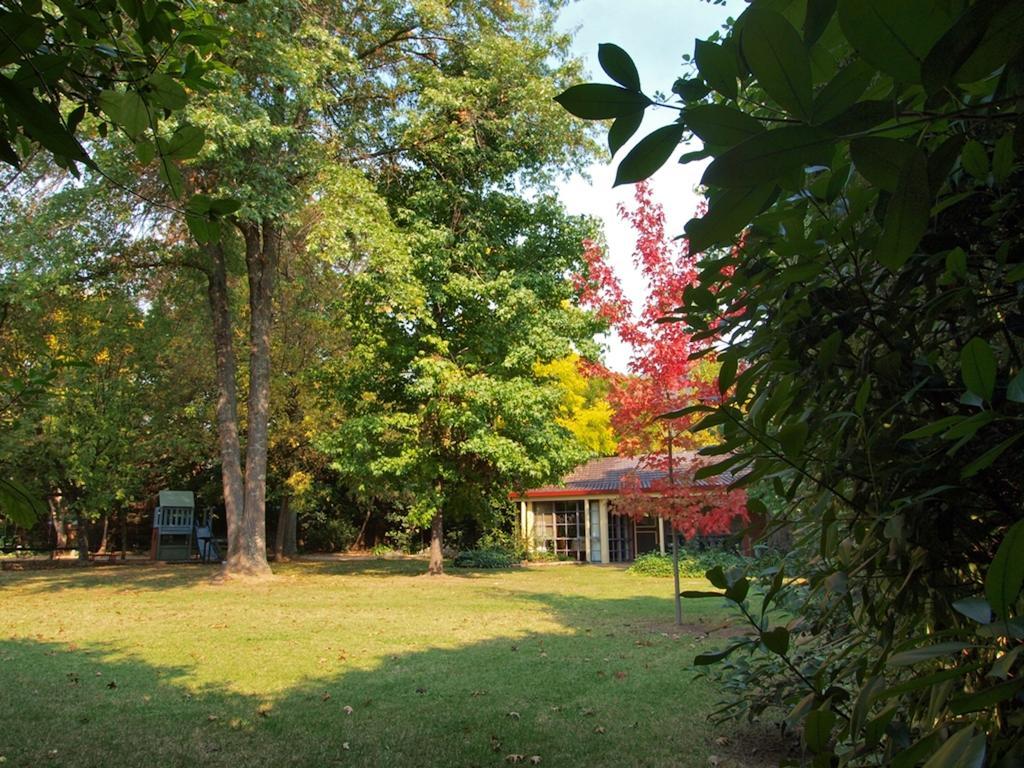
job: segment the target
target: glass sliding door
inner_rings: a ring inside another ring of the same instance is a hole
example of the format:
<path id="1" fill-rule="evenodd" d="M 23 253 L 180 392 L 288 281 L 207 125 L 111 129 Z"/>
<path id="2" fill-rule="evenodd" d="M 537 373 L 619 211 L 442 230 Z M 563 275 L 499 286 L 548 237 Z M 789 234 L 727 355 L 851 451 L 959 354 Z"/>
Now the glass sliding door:
<path id="1" fill-rule="evenodd" d="M 562 559 L 586 561 L 585 517 L 585 501 L 534 502 L 534 540 L 538 550 L 552 553 Z"/>

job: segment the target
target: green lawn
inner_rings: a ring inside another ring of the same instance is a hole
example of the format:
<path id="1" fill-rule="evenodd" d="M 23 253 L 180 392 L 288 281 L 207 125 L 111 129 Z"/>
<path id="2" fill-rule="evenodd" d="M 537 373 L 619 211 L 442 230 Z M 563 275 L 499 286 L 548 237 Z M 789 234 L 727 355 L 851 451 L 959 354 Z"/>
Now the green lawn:
<path id="1" fill-rule="evenodd" d="M 697 650 L 724 644 L 721 627 L 729 618 L 717 601 L 686 602 L 684 631 L 674 628 L 670 580 L 633 577 L 616 568 L 557 566 L 427 577 L 420 562 L 299 563 L 278 568 L 275 580 L 261 584 L 213 583 L 213 569 L 194 565 L 1 573 L 0 583 L 0 752 L 7 766 L 500 766 L 512 755 L 539 756 L 543 766 L 706 766 L 724 751 L 705 719 L 714 697 L 704 682 L 694 680 L 690 663 Z M 720 765 L 740 765 L 726 754 Z"/>

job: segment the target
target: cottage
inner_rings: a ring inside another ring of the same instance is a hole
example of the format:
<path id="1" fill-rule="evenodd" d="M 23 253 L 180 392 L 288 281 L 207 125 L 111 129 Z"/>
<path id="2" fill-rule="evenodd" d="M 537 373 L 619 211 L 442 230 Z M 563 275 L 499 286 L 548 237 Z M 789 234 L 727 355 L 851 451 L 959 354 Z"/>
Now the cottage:
<path id="1" fill-rule="evenodd" d="M 665 477 L 665 471 L 642 468 L 637 457 L 605 457 L 592 460 L 573 471 L 558 485 L 530 489 L 517 498 L 521 533 L 536 550 L 580 562 L 603 563 L 630 562 L 638 555 L 650 552 L 664 552 L 671 541 L 671 526 L 660 518 L 650 517 L 637 521 L 628 516 L 614 513 L 615 504 L 623 489 L 623 480 L 628 478 L 643 491 L 649 490 L 653 482 Z M 715 486 L 729 482 L 731 477 L 693 481 L 696 486 Z"/>

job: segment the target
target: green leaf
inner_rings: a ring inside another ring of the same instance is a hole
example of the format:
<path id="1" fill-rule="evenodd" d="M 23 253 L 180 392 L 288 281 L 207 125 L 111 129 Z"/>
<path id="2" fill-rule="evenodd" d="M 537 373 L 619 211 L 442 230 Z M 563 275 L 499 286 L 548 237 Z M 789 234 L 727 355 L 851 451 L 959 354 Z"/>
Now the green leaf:
<path id="1" fill-rule="evenodd" d="M 722 147 L 730 147 L 765 131 L 764 126 L 760 121 L 736 109 L 724 105 L 710 104 L 691 107 L 684 110 L 683 119 L 687 127 L 706 143 Z"/>
<path id="2" fill-rule="evenodd" d="M 961 376 L 967 390 L 987 401 L 991 402 L 994 391 L 997 369 L 997 362 L 994 354 L 986 341 L 978 337 L 973 337 L 961 350 L 960 358 Z"/>
<path id="3" fill-rule="evenodd" d="M 142 165 L 147 165 L 152 161 L 155 156 L 156 151 L 156 147 L 151 141 L 140 140 L 135 143 L 135 148 L 136 156 Z"/>
<path id="4" fill-rule="evenodd" d="M 730 358 L 722 361 L 719 371 L 718 378 L 718 386 L 720 393 L 724 394 L 734 383 L 738 367 L 738 359 L 734 358 Z"/>
<path id="5" fill-rule="evenodd" d="M 960 652 L 969 646 L 963 642 L 949 641 L 907 651 L 896 653 L 889 657 L 887 664 L 891 666 L 910 666 L 926 661 Z"/>
<path id="6" fill-rule="evenodd" d="M 837 135 L 851 135 L 867 131 L 896 117 L 896 108 L 892 101 L 886 100 L 870 100 L 857 102 L 837 116 L 823 123 L 821 127 Z"/>
<path id="7" fill-rule="evenodd" d="M 985 761 L 987 742 L 984 734 L 974 735 L 974 729 L 973 725 L 962 729 L 948 739 L 931 757 L 922 768 L 983 768 Z"/>
<path id="8" fill-rule="evenodd" d="M 630 140 L 639 128 L 642 123 L 644 114 L 641 110 L 621 116 L 615 119 L 608 132 L 608 141 L 610 153 L 613 157 L 623 145 Z"/>
<path id="9" fill-rule="evenodd" d="M 984 625 L 991 622 L 992 614 L 991 607 L 987 601 L 981 598 L 964 598 L 953 603 L 952 606 L 956 611 L 978 623 Z"/>
<path id="10" fill-rule="evenodd" d="M 711 89 L 700 79 L 679 78 L 675 82 L 672 88 L 672 92 L 678 95 L 686 102 L 698 101 L 710 93 Z"/>
<path id="11" fill-rule="evenodd" d="M 216 216 L 227 216 L 236 212 L 241 208 L 241 201 L 233 198 L 217 198 L 210 201 L 210 209 Z"/>
<path id="12" fill-rule="evenodd" d="M 803 38 L 806 46 L 811 46 L 822 35 L 832 18 L 837 7 L 837 0 L 808 0 L 803 25 Z"/>
<path id="13" fill-rule="evenodd" d="M 850 142 L 851 158 L 858 172 L 871 183 L 888 192 L 895 192 L 901 171 L 914 156 L 920 152 L 912 143 L 882 137 L 865 137 L 855 139 Z"/>
<path id="14" fill-rule="evenodd" d="M 715 245 L 728 245 L 732 243 L 734 236 L 750 223 L 757 214 L 764 210 L 774 196 L 776 188 L 774 184 L 766 184 L 758 187 L 729 189 L 712 200 L 709 210 L 702 218 L 689 220 L 684 228 L 692 253 L 699 253 Z"/>
<path id="15" fill-rule="evenodd" d="M 862 383 L 859 388 L 854 405 L 854 412 L 859 416 L 863 415 L 872 387 L 871 378 L 866 378 Z"/>
<path id="16" fill-rule="evenodd" d="M 28 88 L 13 82 L 5 76 L 0 75 L 0 101 L 7 112 L 8 117 L 21 125 L 25 133 L 48 150 L 56 157 L 91 164 L 87 154 L 75 137 L 70 134 L 60 120 L 57 112 L 38 100 Z"/>
<path id="17" fill-rule="evenodd" d="M 160 177 L 168 186 L 174 198 L 180 198 L 183 193 L 183 182 L 180 171 L 174 163 L 166 159 L 161 159 L 158 165 L 158 173 Z"/>
<path id="18" fill-rule="evenodd" d="M 598 59 L 602 68 L 610 78 L 624 87 L 637 92 L 641 90 L 640 78 L 635 65 L 628 53 L 618 46 L 610 43 L 603 43 L 598 46 Z"/>
<path id="19" fill-rule="evenodd" d="M 745 578 L 740 578 L 728 587 L 726 591 L 725 597 L 730 600 L 736 603 L 742 603 L 746 598 L 749 592 L 749 581 Z"/>
<path id="20" fill-rule="evenodd" d="M 713 664 L 722 661 L 739 648 L 749 644 L 745 642 L 737 643 L 722 651 L 699 654 L 694 660 L 694 665 L 701 666 Z"/>
<path id="21" fill-rule="evenodd" d="M 790 639 L 790 633 L 786 628 L 781 626 L 762 633 L 761 638 L 762 642 L 768 650 L 778 655 L 783 656 L 787 655 Z"/>
<path id="22" fill-rule="evenodd" d="M 995 182 L 1000 184 L 1006 181 L 1012 173 L 1015 163 L 1015 157 L 1013 148 L 1014 132 L 1010 130 L 1005 132 L 995 143 L 992 161 L 992 171 Z"/>
<path id="23" fill-rule="evenodd" d="M 1006 0 L 995 4 L 998 8 L 988 27 L 985 36 L 965 63 L 956 73 L 953 79 L 955 83 L 971 83 L 986 77 L 1015 58 L 1024 48 L 1024 37 L 1019 32 L 1024 25 L 1024 3 L 1020 0 Z"/>
<path id="24" fill-rule="evenodd" d="M 1017 658 L 1024 650 L 1024 645 L 1019 645 L 1010 651 L 1003 654 L 994 664 L 986 676 L 1001 679 L 1006 679 L 1010 674 L 1013 666 Z"/>
<path id="25" fill-rule="evenodd" d="M 702 184 L 717 187 L 740 187 L 747 188 L 773 182 L 791 171 L 799 170 L 809 165 L 827 163 L 835 146 L 835 139 L 823 130 L 806 126 L 793 126 L 781 128 L 756 135 L 725 152 L 709 165 L 702 178 Z"/>
<path id="26" fill-rule="evenodd" d="M 744 13 L 745 22 L 742 27 L 740 38 L 741 51 L 751 71 L 769 96 L 790 113 L 809 121 L 811 116 L 813 99 L 810 61 L 798 33 L 782 15 L 754 5 Z"/>
<path id="27" fill-rule="evenodd" d="M 914 251 L 928 227 L 930 217 L 931 201 L 927 173 L 927 160 L 923 152 L 916 150 L 904 166 L 899 175 L 896 188 L 888 205 L 881 235 L 874 249 L 874 257 L 890 270 L 895 271 L 904 264 Z"/>
<path id="28" fill-rule="evenodd" d="M 836 716 L 830 709 L 820 708 L 810 712 L 804 722 L 803 738 L 807 746 L 812 752 L 819 753 L 826 750 L 831 740 L 832 730 L 836 721 Z"/>
<path id="29" fill-rule="evenodd" d="M 952 426 L 961 423 L 967 417 L 956 415 L 937 420 L 903 435 L 901 439 L 906 440 L 917 440 L 937 434 L 946 430 Z"/>
<path id="30" fill-rule="evenodd" d="M 591 83 L 572 86 L 554 99 L 571 114 L 583 119 L 607 119 L 642 111 L 653 102 L 641 93 L 617 86 L 602 84 Z"/>
<path id="31" fill-rule="evenodd" d="M 188 96 L 183 87 L 173 78 L 166 74 L 157 73 L 150 76 L 149 81 L 153 101 L 156 105 L 172 111 L 183 109 L 188 104 Z"/>
<path id="32" fill-rule="evenodd" d="M 701 76 L 710 87 L 727 98 L 734 99 L 738 96 L 738 72 L 735 54 L 731 47 L 727 47 L 702 40 L 695 40 L 695 48 L 694 59 Z"/>
<path id="33" fill-rule="evenodd" d="M 795 460 L 799 457 L 807 438 L 808 432 L 808 424 L 802 421 L 788 424 L 778 432 L 777 437 L 787 458 L 791 460 Z"/>
<path id="34" fill-rule="evenodd" d="M 192 158 L 199 154 L 205 142 L 205 133 L 201 128 L 190 125 L 182 125 L 175 131 L 170 140 L 165 143 L 161 143 L 162 155 L 175 160 L 183 160 Z"/>
<path id="35" fill-rule="evenodd" d="M 875 71 L 860 59 L 856 59 L 836 74 L 833 78 L 817 95 L 814 102 L 813 116 L 816 123 L 826 122 L 839 116 L 857 102 L 871 83 Z"/>
<path id="36" fill-rule="evenodd" d="M 848 40 L 867 62 L 904 83 L 921 83 L 921 64 L 927 53 L 952 24 L 954 19 L 947 6 L 937 5 L 929 0 L 839 0 L 838 9 L 840 25 Z"/>
<path id="37" fill-rule="evenodd" d="M 657 129 L 637 143 L 619 164 L 614 186 L 642 181 L 647 178 L 662 166 L 678 146 L 686 126 L 680 123 L 675 123 Z"/>
<path id="38" fill-rule="evenodd" d="M 121 127 L 128 136 L 135 139 L 149 126 L 150 115 L 146 104 L 142 97 L 135 91 L 120 92 L 111 90 L 105 90 L 99 95 L 98 102 L 101 109 L 110 119 L 114 123 Z"/>
<path id="39" fill-rule="evenodd" d="M 15 525 L 28 528 L 33 525 L 44 513 L 44 509 L 39 498 L 22 483 L 11 479 L 0 478 L 0 517 L 5 518 Z"/>
<path id="40" fill-rule="evenodd" d="M 969 7 L 933 46 L 923 61 L 921 69 L 922 81 L 928 94 L 937 93 L 952 80 L 955 73 L 964 65 L 983 39 L 994 15 L 995 8 L 992 3 L 980 2 Z"/>
<path id="41" fill-rule="evenodd" d="M 952 700 L 949 705 L 950 712 L 955 715 L 961 715 L 991 708 L 1000 703 L 1016 695 L 1024 684 L 1024 678 L 1007 681 L 975 693 L 957 698 Z"/>
<path id="42" fill-rule="evenodd" d="M 723 569 L 721 566 L 716 566 L 705 572 L 705 576 L 712 585 L 720 589 L 727 589 L 729 585 Z"/>
<path id="43" fill-rule="evenodd" d="M 984 453 L 965 467 L 961 472 L 961 479 L 966 479 L 971 477 L 990 466 L 1009 448 L 1024 436 L 1024 432 L 1021 432 L 1001 442 Z"/>
<path id="44" fill-rule="evenodd" d="M 995 613 L 1001 618 L 1009 618 L 1009 609 L 1013 606 L 1024 582 L 1024 519 L 1010 527 L 999 547 L 986 575 L 985 584 L 986 596 Z"/>
<path id="45" fill-rule="evenodd" d="M 975 178 L 982 180 L 986 179 L 990 169 L 989 158 L 984 146 L 979 142 L 975 140 L 969 140 L 963 148 L 961 155 L 961 163 L 965 171 Z"/>
<path id="46" fill-rule="evenodd" d="M 1008 383 L 1006 399 L 1015 402 L 1024 403 L 1024 370 L 1022 370 Z"/>

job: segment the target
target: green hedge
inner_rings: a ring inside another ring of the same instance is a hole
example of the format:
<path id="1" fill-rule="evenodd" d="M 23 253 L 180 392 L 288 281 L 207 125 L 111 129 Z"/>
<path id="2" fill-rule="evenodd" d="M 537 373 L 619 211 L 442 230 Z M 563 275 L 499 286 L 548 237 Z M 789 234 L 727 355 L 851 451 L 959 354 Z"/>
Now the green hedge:
<path id="1" fill-rule="evenodd" d="M 453 567 L 486 569 L 507 568 L 512 567 L 517 561 L 508 552 L 492 549 L 475 549 L 460 552 L 453 560 Z"/>
<path id="2" fill-rule="evenodd" d="M 736 554 L 720 550 L 712 550 L 697 552 L 680 550 L 680 576 L 686 578 L 696 578 L 703 577 L 706 571 L 717 566 L 725 568 L 743 564 L 745 559 Z M 673 575 L 672 554 L 648 553 L 637 557 L 633 564 L 627 569 L 628 573 L 641 576 L 668 577 Z"/>

